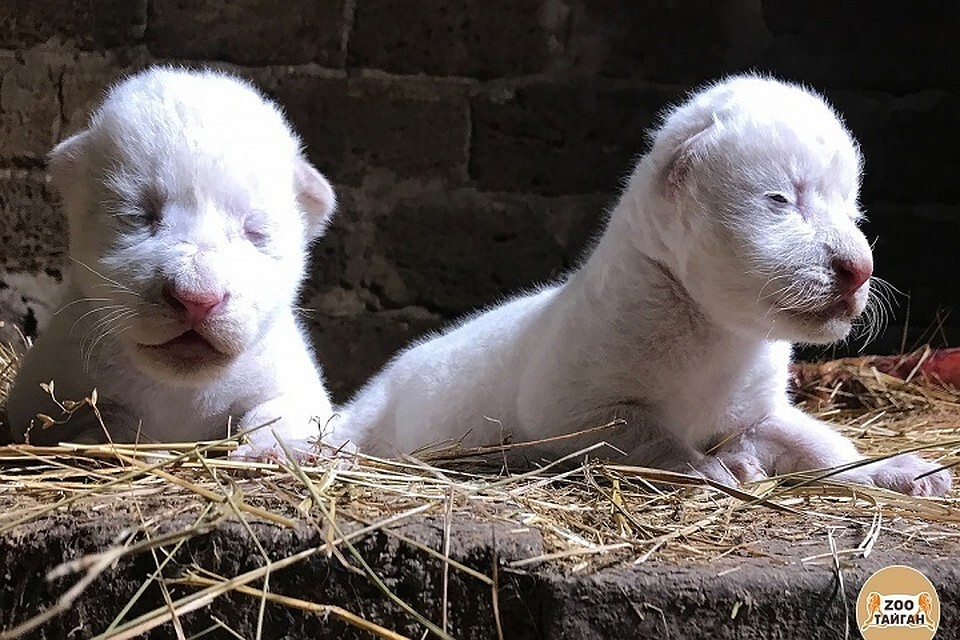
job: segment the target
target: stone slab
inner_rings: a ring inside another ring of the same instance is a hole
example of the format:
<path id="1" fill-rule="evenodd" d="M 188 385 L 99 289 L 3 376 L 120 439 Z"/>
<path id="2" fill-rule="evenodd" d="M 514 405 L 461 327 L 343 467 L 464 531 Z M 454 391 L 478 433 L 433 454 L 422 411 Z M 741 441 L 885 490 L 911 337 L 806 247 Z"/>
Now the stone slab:
<path id="1" fill-rule="evenodd" d="M 844 625 L 850 624 L 850 638 L 857 635 L 853 612 L 859 588 L 873 571 L 891 564 L 906 564 L 924 572 L 938 590 L 943 614 L 938 637 L 953 638 L 960 632 L 960 566 L 955 561 L 956 545 L 879 544 L 868 559 L 847 558 L 842 563 L 843 587 L 830 563 L 813 567 L 798 562 L 811 548 L 774 540 L 764 549 L 770 557 L 729 556 L 708 564 L 652 561 L 639 565 L 617 563 L 600 571 L 572 572 L 559 564 L 511 570 L 509 562 L 542 554 L 544 545 L 535 530 L 458 519 L 451 530 L 451 557 L 488 577 L 498 562 L 498 611 L 503 637 L 512 640 L 568 640 L 630 638 L 697 638 L 749 640 L 804 637 L 813 640 L 842 638 Z M 47 580 L 44 573 L 56 565 L 111 546 L 126 526 L 136 525 L 135 515 L 103 517 L 79 509 L 50 516 L 33 524 L 20 526 L 0 536 L 0 559 L 7 579 L 0 581 L 0 627 L 5 628 L 53 602 L 76 578 Z M 346 570 L 337 558 L 321 554 L 271 574 L 271 591 L 346 609 L 410 637 L 420 638 L 424 629 L 397 605 L 388 601 L 367 576 Z M 442 599 L 442 562 L 395 537 L 379 531 L 354 542 L 358 550 L 390 590 L 434 622 L 439 622 Z M 85 636 L 103 630 L 156 567 L 149 553 L 119 560 L 63 613 L 26 638 L 60 640 L 79 630 Z M 166 570 L 170 576 L 195 566 L 230 577 L 262 565 L 263 557 L 241 524 L 228 519 L 213 531 L 189 540 Z M 491 587 L 455 569 L 449 570 L 448 631 L 460 640 L 497 638 Z M 263 638 L 369 638 L 330 616 L 302 613 L 267 603 Z M 218 597 L 209 607 L 179 617 L 186 635 L 208 628 L 216 617 L 244 637 L 256 636 L 259 601 L 243 595 Z M 279 559 L 324 542 L 323 533 L 303 526 L 291 530 L 254 522 L 251 529 L 270 558 Z M 442 521 L 430 519 L 404 524 L 398 532 L 432 549 L 442 549 Z M 154 583 L 131 611 L 133 616 L 163 605 L 163 596 Z M 173 637 L 169 624 L 141 636 L 153 640 Z M 174 585 L 170 595 L 176 599 L 191 591 Z M 235 637 L 222 630 L 210 637 Z M 184 525 L 174 519 L 166 529 Z"/>

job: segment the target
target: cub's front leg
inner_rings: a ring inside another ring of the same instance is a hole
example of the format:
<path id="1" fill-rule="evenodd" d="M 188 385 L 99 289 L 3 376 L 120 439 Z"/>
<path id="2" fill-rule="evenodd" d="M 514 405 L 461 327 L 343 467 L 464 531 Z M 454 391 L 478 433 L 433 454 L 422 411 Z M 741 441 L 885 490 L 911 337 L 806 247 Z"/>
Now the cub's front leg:
<path id="1" fill-rule="evenodd" d="M 300 461 L 315 453 L 316 442 L 320 439 L 320 430 L 316 421 L 323 416 L 317 416 L 305 407 L 303 401 L 283 395 L 264 402 L 252 408 L 244 414 L 239 423 L 239 431 L 256 429 L 245 436 L 247 442 L 236 449 L 230 456 L 236 458 L 257 459 L 286 458 L 283 449 L 277 441 L 282 440 Z"/>
<path id="2" fill-rule="evenodd" d="M 314 362 L 302 334 L 291 316 L 280 319 L 265 339 L 259 353 L 242 362 L 234 371 L 232 379 L 224 382 L 224 388 L 235 392 L 231 413 L 239 418 L 239 431 L 256 429 L 246 436 L 247 442 L 232 452 L 231 457 L 254 459 L 286 459 L 286 454 L 278 439 L 286 445 L 298 460 L 306 460 L 321 453 L 319 441 L 339 447 L 344 441 L 334 442 L 331 431 L 335 424 L 332 404 L 323 383 L 321 372 Z"/>
<path id="3" fill-rule="evenodd" d="M 652 420 L 643 411 L 637 411 L 635 407 L 620 407 L 611 414 L 627 423 L 619 431 L 615 430 L 605 439 L 617 448 L 628 452 L 627 462 L 634 465 L 657 468 L 701 476 L 728 486 L 735 486 L 739 483 L 764 477 L 763 471 L 753 454 L 747 451 L 731 451 L 724 457 L 712 453 L 705 455 L 681 438 L 672 430 Z M 596 424 L 602 419 L 609 419 L 609 414 L 602 414 L 590 422 Z"/>
<path id="4" fill-rule="evenodd" d="M 831 468 L 865 459 L 851 441 L 837 432 L 828 424 L 818 420 L 791 406 L 784 406 L 777 409 L 765 420 L 723 448 L 717 455 L 722 459 L 737 459 L 744 456 L 755 458 L 767 474 L 780 474 L 807 470 Z M 837 479 L 881 487 L 916 496 L 942 496 L 951 488 L 952 478 L 949 470 L 942 470 L 920 478 L 921 475 L 935 470 L 938 466 L 914 454 L 904 454 L 868 464 L 834 475 Z"/>

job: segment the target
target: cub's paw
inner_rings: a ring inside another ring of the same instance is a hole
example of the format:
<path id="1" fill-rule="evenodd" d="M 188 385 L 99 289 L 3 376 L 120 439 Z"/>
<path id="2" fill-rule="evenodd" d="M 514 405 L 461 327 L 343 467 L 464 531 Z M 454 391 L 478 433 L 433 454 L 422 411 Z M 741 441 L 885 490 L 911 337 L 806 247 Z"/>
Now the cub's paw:
<path id="1" fill-rule="evenodd" d="M 348 443 L 337 449 L 316 441 L 303 439 L 284 439 L 287 448 L 297 463 L 310 465 L 315 464 L 324 464 L 334 460 L 337 467 L 344 469 L 354 467 L 356 448 Z M 240 446 L 228 455 L 232 459 L 252 461 L 284 463 L 288 462 L 287 452 L 275 440 L 271 443 L 266 441 L 256 442 L 249 442 Z"/>
<path id="2" fill-rule="evenodd" d="M 952 476 L 949 469 L 944 469 L 918 479 L 918 477 L 940 467 L 914 454 L 904 454 L 872 464 L 866 465 L 856 470 L 853 479 L 863 481 L 858 475 L 864 475 L 867 482 L 874 485 L 914 496 L 944 496 L 952 487 Z"/>
<path id="3" fill-rule="evenodd" d="M 763 480 L 769 477 L 768 475 L 755 455 L 745 452 L 725 453 L 721 452 L 717 456 L 723 464 L 733 475 L 740 483 L 745 483 Z"/>
<path id="4" fill-rule="evenodd" d="M 742 452 L 722 453 L 715 455 L 705 455 L 694 467 L 697 472 L 710 479 L 728 486 L 736 486 L 741 483 L 745 483 L 764 479 L 768 477 L 757 457 L 752 454 L 740 451 Z"/>
<path id="5" fill-rule="evenodd" d="M 286 462 L 288 455 L 278 443 L 258 442 L 249 442 L 239 446 L 228 455 L 232 459 L 263 462 Z M 298 462 L 308 462 L 315 454 L 313 447 L 308 441 L 285 441 L 288 448 Z"/>

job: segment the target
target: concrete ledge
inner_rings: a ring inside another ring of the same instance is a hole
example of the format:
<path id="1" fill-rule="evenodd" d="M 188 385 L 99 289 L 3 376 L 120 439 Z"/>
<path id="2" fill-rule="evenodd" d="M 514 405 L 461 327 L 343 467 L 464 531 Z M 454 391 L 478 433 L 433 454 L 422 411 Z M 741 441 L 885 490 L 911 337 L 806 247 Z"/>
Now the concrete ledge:
<path id="1" fill-rule="evenodd" d="M 495 556 L 499 562 L 499 614 L 504 638 L 512 640 L 610 638 L 738 638 L 843 638 L 844 618 L 851 619 L 851 637 L 857 637 L 853 614 L 858 589 L 872 572 L 891 563 L 909 564 L 925 573 L 938 588 L 943 614 L 938 637 L 952 638 L 960 635 L 960 571 L 952 547 L 923 552 L 879 549 L 868 558 L 843 565 L 844 588 L 842 596 L 832 566 L 804 566 L 789 560 L 801 547 L 771 540 L 767 557 L 726 557 L 709 564 L 683 564 L 653 561 L 640 565 L 618 564 L 585 576 L 556 565 L 530 571 L 507 568 L 510 561 L 542 554 L 544 545 L 538 533 L 505 525 L 457 521 L 451 532 L 451 557 L 489 577 Z M 79 576 L 47 582 L 43 574 L 58 563 L 111 547 L 139 524 L 133 516 L 104 517 L 83 510 L 56 515 L 24 525 L 0 536 L 0 556 L 5 578 L 0 585 L 0 626 L 7 628 L 55 601 Z M 368 577 L 347 570 L 337 557 L 319 554 L 270 576 L 270 590 L 323 604 L 337 604 L 365 618 L 413 638 L 422 638 L 423 628 L 396 605 L 387 601 Z M 380 531 L 357 540 L 356 547 L 392 591 L 434 622 L 439 622 L 442 600 L 442 562 L 392 535 Z M 96 580 L 66 612 L 27 637 L 47 639 L 86 637 L 103 631 L 156 566 L 152 555 L 146 553 L 122 560 Z M 173 578 L 193 565 L 229 577 L 263 565 L 258 550 L 241 524 L 228 519 L 212 532 L 188 540 L 164 573 Z M 451 567 L 448 590 L 449 632 L 457 639 L 497 638 L 491 586 Z M 372 636 L 333 619 L 266 605 L 263 638 L 368 638 Z M 210 606 L 180 618 L 186 635 L 208 628 L 216 617 L 246 638 L 255 638 L 259 600 L 242 595 L 218 597 Z M 325 541 L 318 531 L 252 523 L 253 531 L 274 561 Z M 395 531 L 433 549 L 442 549 L 442 523 L 435 519 L 398 526 Z M 128 619 L 164 604 L 160 590 L 154 583 L 131 612 Z M 142 637 L 161 639 L 174 637 L 168 624 Z M 184 517 L 159 526 L 156 533 L 182 527 L 191 520 Z M 170 594 L 175 600 L 193 590 L 172 585 Z M 225 630 L 207 637 L 232 637 Z"/>

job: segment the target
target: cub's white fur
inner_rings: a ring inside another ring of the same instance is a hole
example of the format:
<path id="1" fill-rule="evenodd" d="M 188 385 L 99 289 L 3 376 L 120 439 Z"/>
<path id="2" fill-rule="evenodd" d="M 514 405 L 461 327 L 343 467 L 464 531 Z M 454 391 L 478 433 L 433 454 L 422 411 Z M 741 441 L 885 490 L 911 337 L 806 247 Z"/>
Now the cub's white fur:
<path id="1" fill-rule="evenodd" d="M 12 427 L 22 439 L 39 411 L 55 417 L 61 414 L 39 383 L 54 381 L 57 398 L 79 400 L 98 390 L 100 408 L 113 441 L 183 441 L 225 437 L 231 420 L 235 431 L 276 420 L 271 430 L 300 448 L 332 414 L 331 404 L 294 313 L 294 302 L 304 271 L 308 246 L 323 230 L 336 202 L 327 180 L 304 159 L 298 139 L 279 110 L 245 82 L 223 73 L 155 68 L 130 77 L 111 90 L 85 130 L 59 144 L 51 153 L 50 170 L 69 219 L 71 283 L 65 304 L 27 355 L 9 399 L 8 412 Z M 89 412 L 53 429 L 32 428 L 27 437 L 34 443 L 105 437 Z M 255 433 L 240 455 L 267 454 L 276 443 L 268 427 Z"/>
<path id="2" fill-rule="evenodd" d="M 790 405 L 786 389 L 792 341 L 827 343 L 844 337 L 867 304 L 872 261 L 869 244 L 857 227 L 861 160 L 857 146 L 832 110 L 819 97 L 799 87 L 764 78 L 739 76 L 706 88 L 669 114 L 654 135 L 651 151 L 639 161 L 601 239 L 585 264 L 562 284 L 510 301 L 402 353 L 368 384 L 344 410 L 346 427 L 362 433 L 360 449 L 388 455 L 444 440 L 462 440 L 467 445 L 490 444 L 509 432 L 519 441 L 576 432 L 621 417 L 628 426 L 544 447 L 553 456 L 574 451 L 602 438 L 626 452 L 629 462 L 699 472 L 723 482 L 756 479 L 768 474 L 839 465 L 861 459 L 851 441 Z M 911 454 L 847 471 L 844 478 L 921 495 L 942 495 L 952 483 L 948 471 L 916 479 L 935 466 Z"/>

